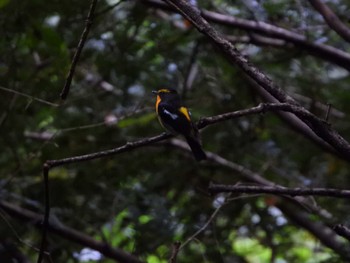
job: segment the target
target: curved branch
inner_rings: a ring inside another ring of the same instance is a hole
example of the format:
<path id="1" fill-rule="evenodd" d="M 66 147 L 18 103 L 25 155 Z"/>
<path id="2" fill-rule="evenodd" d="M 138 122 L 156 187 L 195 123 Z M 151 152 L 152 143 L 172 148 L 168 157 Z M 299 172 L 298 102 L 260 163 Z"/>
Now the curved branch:
<path id="1" fill-rule="evenodd" d="M 71 241 L 81 245 L 98 251 L 105 256 L 112 259 L 116 260 L 120 262 L 129 263 L 143 263 L 137 257 L 122 250 L 121 249 L 113 248 L 109 245 L 107 243 L 99 242 L 89 236 L 85 235 L 80 232 L 76 230 L 54 222 L 55 221 L 50 221 L 48 228 L 48 230 L 63 238 Z M 19 207 L 4 201 L 0 201 L 0 208 L 8 214 L 13 217 L 26 222 L 32 224 L 36 227 L 41 228 L 43 227 L 41 223 L 42 219 L 42 216 L 29 210 Z"/>
<path id="2" fill-rule="evenodd" d="M 335 64 L 348 70 L 350 70 L 350 55 L 346 52 L 328 45 L 309 42 L 306 36 L 263 22 L 252 21 L 245 19 L 237 18 L 227 15 L 205 10 L 201 10 L 202 17 L 211 22 L 236 28 L 250 32 L 254 32 L 269 37 L 284 40 L 301 49 L 305 50 L 312 55 Z M 143 0 L 142 2 L 147 5 L 169 11 L 175 12 L 176 9 L 159 0 Z"/>
<path id="3" fill-rule="evenodd" d="M 345 40 L 350 43 L 350 30 L 338 17 L 329 7 L 320 0 L 309 0 L 310 4 L 320 13 L 326 22 L 329 26 L 331 28 L 340 36 Z"/>

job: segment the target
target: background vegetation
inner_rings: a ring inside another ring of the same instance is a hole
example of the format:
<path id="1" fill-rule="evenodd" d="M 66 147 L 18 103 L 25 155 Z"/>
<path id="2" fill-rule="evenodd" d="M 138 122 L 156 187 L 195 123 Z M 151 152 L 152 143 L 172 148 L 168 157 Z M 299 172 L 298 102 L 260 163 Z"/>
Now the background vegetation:
<path id="1" fill-rule="evenodd" d="M 173 138 L 133 149 L 107 158 L 64 165 L 51 169 L 49 173 L 51 220 L 53 226 L 48 233 L 46 262 L 192 262 L 345 262 L 350 259 L 348 240 L 334 233 L 334 226 L 350 225 L 349 200 L 330 197 L 304 197 L 296 203 L 289 198 L 263 194 L 214 194 L 208 189 L 209 183 L 263 185 L 274 184 L 289 187 L 346 189 L 350 186 L 349 157 L 320 136 L 301 131 L 300 121 L 293 125 L 291 116 L 277 111 L 247 115 L 210 125 L 201 131 L 203 146 L 210 156 L 209 160 L 197 163 L 179 140 Z M 0 162 L 0 262 L 34 262 L 37 258 L 41 240 L 41 217 L 45 211 L 42 166 L 46 161 L 76 156 L 114 148 L 163 133 L 153 109 L 155 99 L 150 91 L 163 87 L 177 88 L 191 110 L 194 120 L 253 107 L 264 101 L 273 102 L 252 79 L 246 76 L 235 63 L 230 63 L 220 46 L 216 45 L 162 0 L 124 1 L 102 0 L 97 2 L 92 25 L 77 65 L 67 99 L 61 100 L 60 94 L 70 68 L 73 56 L 86 24 L 90 3 L 86 1 L 1 0 L 0 5 L 0 23 L 2 30 L 0 45 L 0 143 L 1 147 Z M 204 18 L 256 66 L 306 109 L 327 122 L 345 138 L 349 139 L 350 62 L 348 28 L 350 8 L 346 0 L 321 1 L 278 0 L 254 1 L 216 1 L 197 1 Z M 328 21 L 321 8 L 326 4 L 337 15 Z M 334 30 L 331 22 L 340 22 L 346 31 Z M 176 242 L 182 243 L 181 250 L 175 249 Z"/>

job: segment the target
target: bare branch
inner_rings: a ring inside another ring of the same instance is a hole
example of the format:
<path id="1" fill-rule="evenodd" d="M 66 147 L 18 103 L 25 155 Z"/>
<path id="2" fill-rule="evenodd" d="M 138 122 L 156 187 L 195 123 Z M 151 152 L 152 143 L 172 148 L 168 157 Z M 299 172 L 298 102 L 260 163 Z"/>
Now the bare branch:
<path id="1" fill-rule="evenodd" d="M 206 230 L 209 225 L 215 218 L 218 213 L 225 203 L 224 203 L 220 205 L 214 210 L 214 211 L 210 217 L 202 227 L 198 230 L 191 236 L 181 245 L 180 250 L 184 247 L 190 242 L 194 239 L 201 233 L 205 230 Z"/>
<path id="2" fill-rule="evenodd" d="M 98 251 L 105 256 L 120 262 L 129 263 L 141 263 L 143 262 L 133 255 L 126 252 L 120 249 L 114 248 L 106 243 L 101 242 L 97 241 L 89 236 L 85 235 L 78 231 L 74 229 L 65 226 L 61 223 L 55 223 L 54 221 L 50 221 L 50 224 L 48 224 L 48 230 L 63 238 L 71 241 L 81 245 L 81 246 L 88 247 L 97 251 Z M 42 219 L 42 216 L 29 210 L 19 207 L 4 201 L 0 201 L 0 208 L 8 214 L 13 217 L 31 224 L 39 228 L 44 227 L 41 223 Z"/>
<path id="3" fill-rule="evenodd" d="M 41 242 L 38 259 L 37 262 L 40 263 L 42 262 L 45 252 L 46 254 L 47 240 L 47 233 L 49 226 L 50 207 L 49 194 L 49 182 L 48 175 L 50 167 L 45 163 L 43 166 L 43 173 L 44 189 L 45 197 L 44 195 L 45 205 L 45 209 L 43 223 Z"/>
<path id="4" fill-rule="evenodd" d="M 344 262 L 350 262 L 350 252 L 348 244 L 341 241 L 332 228 L 326 225 L 322 222 L 317 220 L 310 219 L 308 215 L 304 212 L 300 211 L 294 206 L 290 206 L 285 204 L 278 205 L 278 207 L 284 214 L 296 224 L 306 229 L 321 241 L 325 245 L 330 248 L 341 256 Z"/>
<path id="5" fill-rule="evenodd" d="M 136 141 L 132 142 L 128 142 L 124 145 L 123 146 L 108 150 L 93 153 L 84 155 L 71 157 L 57 160 L 49 160 L 45 163 L 50 169 L 54 167 L 61 166 L 61 165 L 74 163 L 92 160 L 110 156 L 122 153 L 133 150 L 140 147 L 149 145 L 172 137 L 172 135 L 166 133 L 162 133 L 162 134 L 157 136 L 146 138 Z"/>
<path id="6" fill-rule="evenodd" d="M 288 197 L 286 196 L 275 204 L 288 218 L 308 230 L 324 244 L 332 249 L 348 261 L 350 257 L 349 251 L 345 248 L 343 243 L 339 241 L 337 237 L 330 227 L 321 221 L 314 222 L 314 220 L 309 219 L 305 213 L 299 209 L 301 205 L 304 209 L 308 209 L 327 220 L 331 219 L 332 215 L 327 211 L 323 210 L 313 203 L 308 202 L 304 197 Z M 282 190 L 284 187 L 266 179 L 254 172 L 240 165 L 230 161 L 216 154 L 210 152 L 206 152 L 208 159 L 212 162 L 227 168 L 234 172 L 236 177 L 238 175 L 250 182 L 252 182 L 267 186 L 280 187 Z M 173 138 L 170 143 L 174 146 L 186 151 L 191 151 L 184 142 Z M 294 204 L 300 205 L 296 208 Z M 292 209 L 289 207 L 293 205 Z"/>
<path id="7" fill-rule="evenodd" d="M 284 188 L 272 186 L 253 186 L 233 185 L 211 184 L 208 189 L 211 193 L 227 192 L 232 193 L 244 193 L 259 194 L 261 193 L 278 195 L 299 196 L 307 196 L 311 195 L 316 196 L 324 196 L 340 198 L 350 198 L 350 190 L 333 189 L 325 188 Z"/>
<path id="8" fill-rule="evenodd" d="M 346 52 L 328 45 L 309 42 L 306 36 L 275 26 L 274 25 L 259 21 L 253 21 L 234 17 L 218 13 L 205 10 L 201 10 L 202 16 L 209 21 L 219 24 L 257 33 L 267 37 L 281 39 L 293 44 L 296 47 L 304 50 L 315 56 L 335 64 L 344 68 L 350 71 L 350 55 Z M 177 10 L 159 0 L 143 0 L 142 2 L 150 6 L 173 12 Z"/>
<path id="9" fill-rule="evenodd" d="M 321 14 L 329 26 L 331 28 L 340 36 L 345 40 L 350 43 L 350 30 L 338 17 L 327 5 L 320 0 L 309 0 L 310 4 Z"/>
<path id="10" fill-rule="evenodd" d="M 195 79 L 198 72 L 198 66 L 196 62 L 201 42 L 197 40 L 196 43 L 195 43 L 191 54 L 189 63 L 188 68 L 186 72 L 186 74 L 183 85 L 182 95 L 182 99 L 185 99 L 188 91 L 192 88 L 192 85 Z"/>
<path id="11" fill-rule="evenodd" d="M 171 256 L 169 260 L 169 263 L 176 263 L 177 261 L 177 256 L 180 249 L 181 243 L 179 242 L 174 242 L 172 250 L 172 252 Z"/>
<path id="12" fill-rule="evenodd" d="M 60 106 L 59 105 L 42 99 L 38 98 L 35 97 L 12 89 L 10 89 L 0 86 L 0 89 L 8 92 L 13 93 L 20 96 L 25 97 L 31 100 L 40 102 L 41 103 L 51 106 L 56 107 Z"/>
<path id="13" fill-rule="evenodd" d="M 277 184 L 272 181 L 266 179 L 259 174 L 250 170 L 245 167 L 241 165 L 228 160 L 214 153 L 206 151 L 207 156 L 208 160 L 223 167 L 225 167 L 234 172 L 237 173 L 240 178 L 246 181 L 261 185 L 263 186 L 278 187 L 285 190 L 285 187 Z M 311 203 L 306 198 L 302 197 L 288 197 L 288 199 L 300 205 L 309 211 L 311 211 L 316 214 L 317 214 L 326 219 L 330 218 L 329 212 L 323 210 Z M 173 139 L 170 141 L 170 145 L 174 146 L 182 150 L 186 151 L 190 151 L 189 147 L 182 141 L 177 139 Z"/>
<path id="14" fill-rule="evenodd" d="M 49 170 L 54 167 L 60 166 L 66 164 L 79 162 L 91 160 L 109 156 L 128 151 L 132 150 L 136 148 L 160 141 L 172 136 L 168 134 L 164 133 L 161 135 L 149 138 L 144 139 L 134 142 L 130 143 L 126 143 L 124 146 L 105 151 L 103 151 L 85 155 L 72 157 L 58 160 L 49 160 L 44 163 L 43 168 L 43 174 L 45 193 L 44 204 L 45 202 L 45 210 L 43 224 L 41 245 L 37 262 L 41 263 L 44 255 L 47 241 L 47 233 L 49 226 L 50 207 L 49 194 L 49 179 L 48 181 L 49 174 Z"/>
<path id="15" fill-rule="evenodd" d="M 79 61 L 80 55 L 84 46 L 89 32 L 93 22 L 94 17 L 94 13 L 97 2 L 97 0 L 91 0 L 90 8 L 89 11 L 86 22 L 85 27 L 78 44 L 76 51 L 74 55 L 68 75 L 65 82 L 64 86 L 60 95 L 62 100 L 65 100 L 68 96 L 72 80 L 77 62 Z"/>
<path id="16" fill-rule="evenodd" d="M 245 74 L 251 78 L 281 103 L 289 103 L 294 110 L 293 106 L 298 107 L 296 111 L 291 111 L 294 113 L 320 137 L 332 146 L 349 161 L 350 159 L 350 144 L 333 129 L 323 121 L 318 118 L 303 108 L 298 106 L 297 102 L 286 93 L 265 74 L 252 64 L 226 39 L 221 35 L 201 16 L 201 12 L 186 1 L 165 0 L 171 5 L 178 9 L 185 17 L 191 21 L 196 28 L 214 42 L 225 55 L 228 60 L 239 67 Z"/>
<path id="17" fill-rule="evenodd" d="M 67 164 L 81 162 L 106 157 L 122 153 L 133 150 L 137 148 L 149 145 L 172 137 L 172 135 L 165 133 L 154 137 L 146 138 L 133 142 L 129 142 L 122 146 L 112 149 L 79 156 L 72 157 L 56 160 L 47 160 L 43 166 L 43 171 L 45 190 L 45 213 L 43 225 L 42 241 L 39 259 L 42 259 L 46 244 L 46 235 L 49 219 L 49 210 L 48 181 L 48 173 L 51 168 Z M 296 105 L 292 105 L 287 103 L 276 103 L 274 104 L 261 104 L 258 106 L 250 109 L 228 113 L 212 117 L 204 118 L 197 124 L 198 128 L 202 128 L 212 124 L 230 119 L 248 115 L 260 113 L 268 110 L 272 111 L 276 110 L 289 111 L 299 115 L 311 121 L 318 122 L 322 121 L 307 111 L 303 108 Z M 272 183 L 259 176 L 248 174 L 252 181 L 267 185 Z"/>
<path id="18" fill-rule="evenodd" d="M 342 159 L 347 160 L 347 159 L 337 151 L 328 143 L 323 139 L 316 134 L 305 122 L 295 115 L 291 113 L 282 111 L 277 111 L 276 114 L 288 125 L 294 130 L 301 134 L 313 142 L 324 150 Z M 250 84 L 253 89 L 266 101 L 270 103 L 276 103 L 279 101 L 275 98 L 259 85 L 251 78 L 247 77 L 246 79 Z"/>
<path id="19" fill-rule="evenodd" d="M 340 224 L 333 226 L 333 230 L 339 235 L 345 238 L 350 241 L 350 229 L 347 227 L 341 224 Z"/>

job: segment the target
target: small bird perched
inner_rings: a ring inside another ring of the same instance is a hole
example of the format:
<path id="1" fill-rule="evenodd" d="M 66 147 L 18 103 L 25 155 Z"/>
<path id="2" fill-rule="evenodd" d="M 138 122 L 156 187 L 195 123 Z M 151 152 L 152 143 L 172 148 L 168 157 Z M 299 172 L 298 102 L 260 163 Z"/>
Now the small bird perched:
<path id="1" fill-rule="evenodd" d="M 157 94 L 156 106 L 156 111 L 159 121 L 164 128 L 174 135 L 179 134 L 183 135 L 191 149 L 194 156 L 197 161 L 203 160 L 207 158 L 205 153 L 202 148 L 199 138 L 198 133 L 196 126 L 192 123 L 189 111 L 186 107 L 182 105 L 180 97 L 176 90 L 172 89 L 164 89 L 166 88 L 155 91 L 151 91 L 155 94 Z"/>

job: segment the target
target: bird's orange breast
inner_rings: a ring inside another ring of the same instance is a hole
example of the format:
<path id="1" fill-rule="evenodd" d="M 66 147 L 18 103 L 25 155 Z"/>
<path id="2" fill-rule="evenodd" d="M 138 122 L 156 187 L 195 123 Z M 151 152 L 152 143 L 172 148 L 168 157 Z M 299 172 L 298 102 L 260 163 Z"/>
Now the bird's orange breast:
<path id="1" fill-rule="evenodd" d="M 156 102 L 156 106 L 155 104 L 157 115 L 158 113 L 158 106 L 161 101 L 161 99 L 159 95 L 157 95 Z"/>

